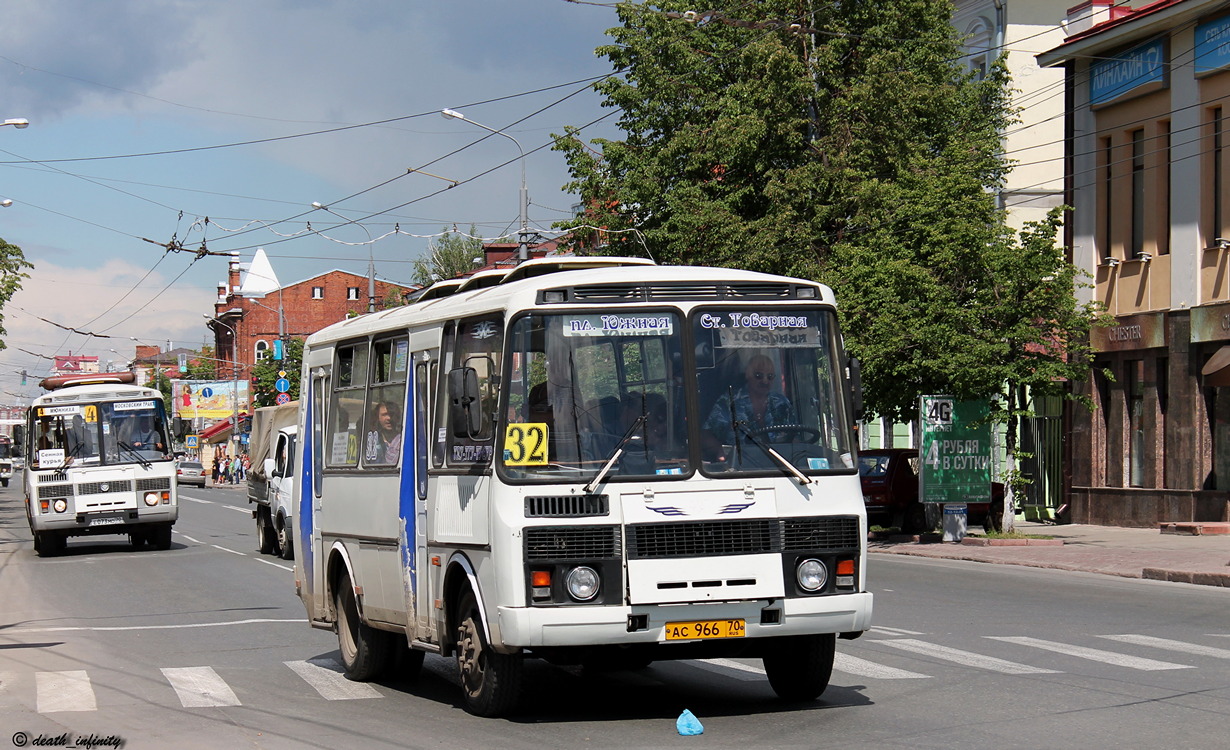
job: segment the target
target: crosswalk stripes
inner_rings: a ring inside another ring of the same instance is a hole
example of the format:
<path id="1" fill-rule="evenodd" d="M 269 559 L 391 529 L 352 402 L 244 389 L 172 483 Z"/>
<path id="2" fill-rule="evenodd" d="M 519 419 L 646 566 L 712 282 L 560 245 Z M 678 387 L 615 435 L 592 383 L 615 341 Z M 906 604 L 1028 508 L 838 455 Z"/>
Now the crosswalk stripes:
<path id="1" fill-rule="evenodd" d="M 369 684 L 347 680 L 342 673 L 341 666 L 336 660 L 328 659 L 302 661 L 288 661 L 283 663 L 297 674 L 327 700 L 347 700 L 381 698 L 382 694 Z"/>
<path id="2" fill-rule="evenodd" d="M 237 696 L 225 681 L 210 667 L 186 667 L 182 668 L 161 668 L 162 672 L 175 691 L 185 708 L 232 706 L 242 705 Z"/>
<path id="3" fill-rule="evenodd" d="M 915 638 L 888 637 L 865 640 L 871 648 L 860 650 L 858 657 L 840 649 L 835 655 L 833 671 L 875 680 L 929 679 L 941 673 L 925 674 L 874 662 L 876 652 L 888 648 L 933 660 L 1012 675 L 1057 674 L 1061 671 L 1012 661 Z M 44 714 L 97 711 L 98 704 L 89 674 L 84 670 L 34 672 L 37 712 Z M 161 668 L 162 675 L 184 708 L 203 708 L 242 705 L 234 690 L 214 668 L 207 666 Z M 282 662 L 320 697 L 326 701 L 360 700 L 386 697 L 374 685 L 345 679 L 341 666 L 333 657 Z M 1061 642 L 1021 636 L 983 636 L 988 640 L 1089 660 L 1117 668 L 1151 671 L 1193 669 L 1196 665 L 1176 663 Z M 1191 656 L 1230 660 L 1230 650 L 1140 634 L 1115 634 L 1095 636 L 1127 647 L 1156 648 Z M 727 659 L 708 659 L 688 662 L 693 666 L 741 681 L 764 680 L 764 669 L 756 662 Z M 0 670 L 0 705 L 22 705 L 19 693 L 30 688 L 19 673 Z M 612 679 L 652 682 L 670 681 L 669 672 L 658 673 L 617 673 Z"/>
<path id="4" fill-rule="evenodd" d="M 89 676 L 83 669 L 57 672 L 37 672 L 36 677 L 36 706 L 39 713 L 90 711 L 97 710 L 96 699 Z"/>
<path id="5" fill-rule="evenodd" d="M 1058 671 L 1030 666 L 976 653 L 961 650 L 913 639 L 894 639 L 890 640 L 876 640 L 877 644 L 972 667 L 1008 674 L 1036 674 L 1059 673 Z"/>
<path id="6" fill-rule="evenodd" d="M 1185 665 L 1120 654 L 1114 652 L 1078 646 L 1070 644 L 1025 637 L 986 636 L 990 639 L 1033 647 L 1075 657 L 1143 671 L 1156 671 L 1194 668 L 1190 665 Z"/>
<path id="7" fill-rule="evenodd" d="M 1148 646 L 1201 656 L 1224 659 L 1230 659 L 1230 649 L 1205 646 L 1144 635 L 1123 634 L 1121 635 L 1101 635 L 1097 637 L 1137 645 Z"/>

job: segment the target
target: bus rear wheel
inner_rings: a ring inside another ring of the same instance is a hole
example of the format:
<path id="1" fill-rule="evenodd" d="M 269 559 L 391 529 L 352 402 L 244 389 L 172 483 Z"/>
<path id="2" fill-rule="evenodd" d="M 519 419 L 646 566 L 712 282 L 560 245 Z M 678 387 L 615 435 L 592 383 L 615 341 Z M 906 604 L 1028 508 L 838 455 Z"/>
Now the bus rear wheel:
<path id="1" fill-rule="evenodd" d="M 481 618 L 473 592 L 467 590 L 461 598 L 457 610 L 457 633 L 456 652 L 466 709 L 473 714 L 485 717 L 504 716 L 514 709 L 520 694 L 523 675 L 523 657 L 519 654 L 500 654 L 491 647 L 483 629 Z"/>
<path id="2" fill-rule="evenodd" d="M 834 662 L 836 634 L 817 634 L 819 635 L 793 636 L 780 638 L 763 657 L 763 663 L 770 685 L 779 697 L 788 701 L 810 701 L 820 696 L 828 686 Z"/>
<path id="3" fill-rule="evenodd" d="M 387 668 L 392 652 L 392 634 L 372 628 L 361 622 L 357 608 L 357 601 L 349 574 L 343 572 L 339 578 L 335 595 L 336 622 L 339 642 L 339 649 L 345 677 L 353 681 L 368 681 L 379 678 Z"/>

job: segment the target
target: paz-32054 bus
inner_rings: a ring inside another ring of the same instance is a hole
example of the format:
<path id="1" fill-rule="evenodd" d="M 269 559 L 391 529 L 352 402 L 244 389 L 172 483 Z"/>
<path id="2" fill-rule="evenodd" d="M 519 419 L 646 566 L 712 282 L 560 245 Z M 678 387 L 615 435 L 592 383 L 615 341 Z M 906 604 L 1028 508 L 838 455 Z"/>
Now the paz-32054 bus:
<path id="1" fill-rule="evenodd" d="M 561 663 L 634 665 L 679 658 L 748 657 L 761 659 L 772 689 L 787 699 L 814 699 L 828 687 L 837 636 L 855 638 L 870 627 L 873 595 L 866 590 L 866 522 L 855 453 L 854 418 L 859 408 L 856 365 L 844 354 L 831 290 L 806 280 L 714 268 L 664 267 L 631 258 L 547 258 L 431 287 L 410 305 L 344 321 L 310 336 L 303 354 L 295 581 L 313 626 L 336 630 L 347 677 L 372 680 L 394 661 L 419 668 L 424 653 L 456 656 L 468 711 L 482 715 L 506 714 L 517 702 L 526 657 Z"/>
<path id="2" fill-rule="evenodd" d="M 23 477 L 27 517 L 39 556 L 56 555 L 64 551 L 68 536 L 101 534 L 126 534 L 135 548 L 148 543 L 163 551 L 171 546 L 172 526 L 177 519 L 176 470 L 161 391 L 135 385 L 133 372 L 55 376 L 40 382 L 49 392 L 34 399 L 28 411 L 25 435 L 28 463 Z"/>

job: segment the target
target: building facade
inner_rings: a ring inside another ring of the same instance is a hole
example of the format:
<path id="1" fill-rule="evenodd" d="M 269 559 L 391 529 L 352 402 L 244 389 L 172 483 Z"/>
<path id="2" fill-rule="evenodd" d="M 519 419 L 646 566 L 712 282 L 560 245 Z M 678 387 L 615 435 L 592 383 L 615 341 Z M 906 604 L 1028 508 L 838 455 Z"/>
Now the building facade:
<path id="1" fill-rule="evenodd" d="M 1153 526 L 1160 522 L 1226 520 L 1230 492 L 1230 232 L 1230 175 L 1225 155 L 1230 101 L 1230 8 L 1209 0 L 1161 0 L 1135 8 L 1108 0 L 1091 0 L 1070 10 L 1063 44 L 1039 56 L 1039 63 L 1065 71 L 1068 92 L 1066 173 L 1072 215 L 1067 234 L 1073 262 L 1090 273 L 1092 287 L 1077 291 L 1104 304 L 1115 325 L 1095 330 L 1091 340 L 1097 353 L 1093 378 L 1074 387 L 1093 401 L 1095 410 L 1073 407 L 1070 416 L 1070 513 L 1074 522 L 1130 526 Z"/>

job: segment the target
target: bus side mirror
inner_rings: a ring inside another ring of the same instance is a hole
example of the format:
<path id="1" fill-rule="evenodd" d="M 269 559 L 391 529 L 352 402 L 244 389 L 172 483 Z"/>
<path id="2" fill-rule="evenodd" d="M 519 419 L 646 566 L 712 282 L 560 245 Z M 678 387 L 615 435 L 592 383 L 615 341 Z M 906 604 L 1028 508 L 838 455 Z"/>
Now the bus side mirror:
<path id="1" fill-rule="evenodd" d="M 474 437 L 479 434 L 482 426 L 479 399 L 479 385 L 477 371 L 469 367 L 454 368 L 449 373 L 449 394 L 451 405 L 451 418 L 454 435 L 460 437 Z"/>
<path id="2" fill-rule="evenodd" d="M 861 366 L 859 360 L 855 357 L 849 357 L 848 362 L 848 375 L 851 397 L 852 414 L 854 421 L 861 421 L 864 416 L 864 404 L 861 380 Z"/>

